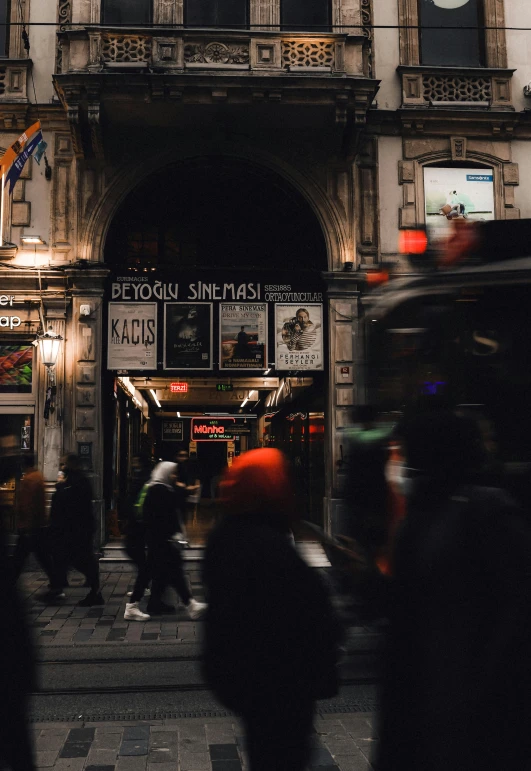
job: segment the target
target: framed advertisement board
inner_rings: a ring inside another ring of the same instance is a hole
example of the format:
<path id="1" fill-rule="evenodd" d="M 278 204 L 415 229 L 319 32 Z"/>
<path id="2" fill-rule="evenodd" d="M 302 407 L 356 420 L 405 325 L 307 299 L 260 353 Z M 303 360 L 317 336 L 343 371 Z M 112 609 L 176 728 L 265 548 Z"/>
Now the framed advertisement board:
<path id="1" fill-rule="evenodd" d="M 267 304 L 236 304 L 220 303 L 220 370 L 234 370 L 267 369 Z"/>
<path id="2" fill-rule="evenodd" d="M 157 303 L 128 303 L 110 302 L 108 320 L 108 346 L 107 365 L 108 369 L 135 370 L 157 370 Z"/>
<path id="3" fill-rule="evenodd" d="M 430 242 L 435 243 L 453 233 L 451 220 L 458 218 L 467 219 L 472 221 L 491 220 L 495 219 L 494 206 L 494 172 L 492 168 L 466 168 L 424 167 L 424 182 L 426 226 Z"/>
<path id="4" fill-rule="evenodd" d="M 164 369 L 169 370 L 191 369 L 198 370 L 211 370 L 213 366 L 213 326 L 212 303 L 196 302 L 186 303 L 177 302 L 164 304 Z"/>
<path id="5" fill-rule="evenodd" d="M 295 304 L 275 304 L 275 365 L 278 370 L 322 370 L 324 365 L 323 350 L 323 305 L 316 303 L 309 303 L 303 306 Z"/>

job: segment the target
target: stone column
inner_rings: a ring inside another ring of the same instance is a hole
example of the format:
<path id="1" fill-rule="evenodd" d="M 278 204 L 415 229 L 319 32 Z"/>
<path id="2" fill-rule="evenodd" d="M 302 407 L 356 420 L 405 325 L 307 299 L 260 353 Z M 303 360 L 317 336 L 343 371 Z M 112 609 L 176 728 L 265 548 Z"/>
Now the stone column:
<path id="1" fill-rule="evenodd" d="M 103 497 L 103 460 L 105 443 L 108 438 L 104 433 L 102 414 L 102 391 L 101 387 L 102 365 L 102 327 L 104 282 L 108 272 L 104 267 L 88 267 L 81 269 L 72 267 L 66 270 L 72 294 L 72 314 L 70 326 L 68 351 L 70 356 L 71 368 L 67 376 L 69 385 L 67 407 L 69 412 L 68 429 L 65 433 L 65 446 L 84 460 L 93 488 L 93 499 L 94 513 L 98 522 L 97 545 L 101 545 L 105 537 L 105 513 Z"/>
<path id="2" fill-rule="evenodd" d="M 44 301 L 45 311 L 46 332 L 50 326 L 54 334 L 59 334 L 64 339 L 60 348 L 56 365 L 50 373 L 44 371 L 43 386 L 39 390 L 39 397 L 36 404 L 38 411 L 37 420 L 42 423 L 42 430 L 38 433 L 43 439 L 42 469 L 46 482 L 55 483 L 59 469 L 59 461 L 63 453 L 63 428 L 65 377 L 65 362 L 66 312 L 64 299 L 58 300 L 48 300 Z M 48 417 L 44 418 L 44 409 L 46 394 L 46 390 L 48 386 L 56 388 L 52 409 L 51 409 Z"/>
<path id="3" fill-rule="evenodd" d="M 323 274 L 327 285 L 329 329 L 329 370 L 327 411 L 328 421 L 328 431 L 325 461 L 326 470 L 325 491 L 325 528 L 328 532 L 337 533 L 345 532 L 344 519 L 348 514 L 344 508 L 341 497 L 346 467 L 344 461 L 346 457 L 345 430 L 352 422 L 351 415 L 353 406 L 364 399 L 364 384 L 365 380 L 360 298 L 358 283 L 355 274 L 348 271 Z"/>

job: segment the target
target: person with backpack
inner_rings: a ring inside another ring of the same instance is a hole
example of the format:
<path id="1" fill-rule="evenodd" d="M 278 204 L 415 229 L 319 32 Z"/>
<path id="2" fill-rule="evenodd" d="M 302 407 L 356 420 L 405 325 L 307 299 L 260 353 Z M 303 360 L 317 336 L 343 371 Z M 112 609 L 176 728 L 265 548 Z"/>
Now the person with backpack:
<path id="1" fill-rule="evenodd" d="M 146 533 L 143 512 L 144 502 L 148 492 L 151 466 L 149 460 L 141 456 L 133 457 L 131 487 L 126 506 L 127 528 L 125 542 L 126 552 L 137 568 L 137 576 L 133 590 L 129 594 L 130 600 L 126 604 L 124 615 L 124 621 L 146 621 L 150 619 L 150 615 L 140 610 L 139 603 L 149 591 L 147 587 L 151 578 L 146 555 Z"/>
<path id="2" fill-rule="evenodd" d="M 153 616 L 171 612 L 175 609 L 162 601 L 162 595 L 167 585 L 171 586 L 177 591 L 192 621 L 201 618 L 206 608 L 206 604 L 196 601 L 193 597 L 185 576 L 178 538 L 182 529 L 179 517 L 179 501 L 176 489 L 177 473 L 177 463 L 164 461 L 157 464 L 151 474 L 146 495 L 143 501 L 143 515 L 146 531 L 146 539 L 148 551 L 148 568 L 152 577 L 151 595 L 146 612 Z"/>

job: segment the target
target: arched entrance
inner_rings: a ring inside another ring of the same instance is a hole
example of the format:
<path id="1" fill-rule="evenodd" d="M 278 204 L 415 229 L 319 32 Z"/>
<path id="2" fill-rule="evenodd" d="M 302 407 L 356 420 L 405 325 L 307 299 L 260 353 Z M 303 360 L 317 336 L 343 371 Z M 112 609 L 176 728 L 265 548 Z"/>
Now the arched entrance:
<path id="1" fill-rule="evenodd" d="M 328 265 L 325 237 L 314 212 L 299 192 L 273 171 L 241 159 L 205 156 L 156 170 L 124 198 L 109 227 L 103 259 L 112 271 L 108 327 L 108 384 L 115 397 L 108 400 L 108 420 L 114 422 L 114 449 L 106 454 L 107 496 L 116 507 L 126 498 L 131 478 L 131 457 L 142 452 L 156 458 L 174 459 L 178 447 L 185 446 L 196 459 L 203 492 L 199 508 L 192 507 L 197 527 L 191 536 L 203 537 L 219 472 L 234 456 L 255 446 L 279 446 L 291 456 L 304 500 L 305 516 L 321 523 L 324 492 L 324 463 L 327 350 L 327 317 L 322 273 Z M 133 359 L 119 358 L 123 351 L 132 351 Z M 144 347 L 146 357 L 133 358 Z M 221 428 L 228 439 L 219 441 Z"/>

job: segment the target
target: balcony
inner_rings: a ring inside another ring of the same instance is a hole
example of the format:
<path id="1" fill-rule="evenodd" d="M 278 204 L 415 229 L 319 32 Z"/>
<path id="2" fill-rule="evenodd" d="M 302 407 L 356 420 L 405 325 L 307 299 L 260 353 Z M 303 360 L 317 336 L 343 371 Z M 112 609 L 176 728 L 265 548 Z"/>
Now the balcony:
<path id="1" fill-rule="evenodd" d="M 284 33 L 265 31 L 185 30 L 179 27 L 120 29 L 90 25 L 73 27 L 59 33 L 62 54 L 60 71 L 54 75 L 54 85 L 69 118 L 75 151 L 78 156 L 103 158 L 106 143 L 117 135 L 120 125 L 136 123 L 146 131 L 160 132 L 162 126 L 174 124 L 197 132 L 198 119 L 202 125 L 215 118 L 217 130 L 231 129 L 237 120 L 239 128 L 255 132 L 257 128 L 282 131 L 289 125 L 300 125 L 302 108 L 306 127 L 321 132 L 329 121 L 345 134 L 352 126 L 356 132 L 363 125 L 379 84 L 365 73 L 367 38 L 361 34 Z"/>
<path id="2" fill-rule="evenodd" d="M 506 69 L 419 66 L 399 66 L 398 71 L 401 80 L 402 100 L 402 108 L 473 109 L 480 109 L 492 111 L 514 111 L 511 93 L 511 80 L 514 70 Z"/>

